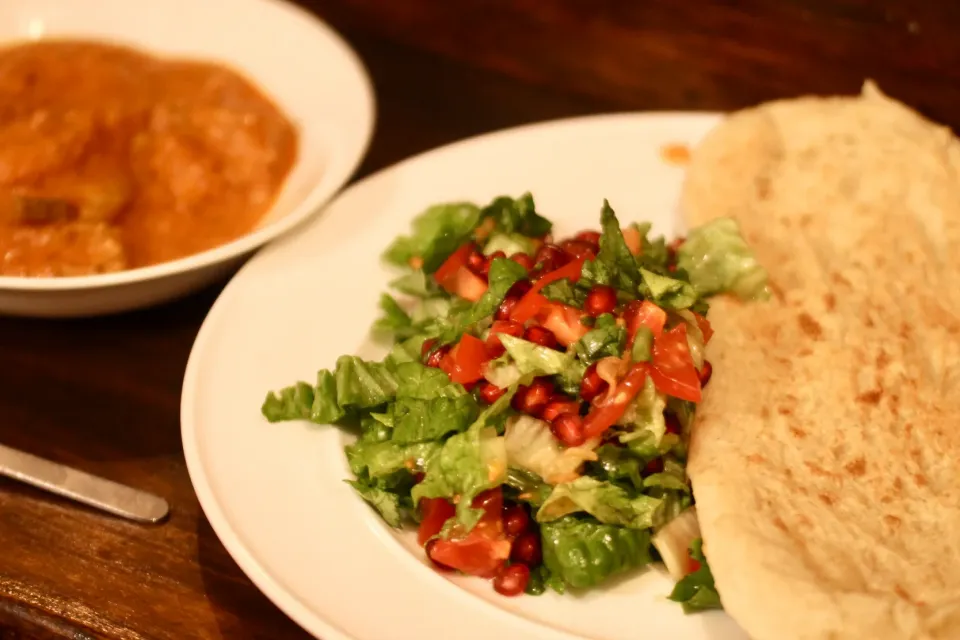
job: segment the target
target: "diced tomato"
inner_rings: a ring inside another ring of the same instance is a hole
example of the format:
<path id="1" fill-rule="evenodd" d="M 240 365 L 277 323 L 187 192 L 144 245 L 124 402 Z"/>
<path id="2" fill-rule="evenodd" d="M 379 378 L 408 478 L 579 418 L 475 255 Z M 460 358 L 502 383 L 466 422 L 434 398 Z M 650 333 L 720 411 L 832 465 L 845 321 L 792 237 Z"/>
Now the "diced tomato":
<path id="1" fill-rule="evenodd" d="M 635 256 L 640 255 L 642 251 L 642 237 L 639 231 L 636 227 L 631 226 L 621 230 L 626 244 L 631 253 Z"/>
<path id="2" fill-rule="evenodd" d="M 589 331 L 589 327 L 583 324 L 581 320 L 588 315 L 573 307 L 559 303 L 552 303 L 548 302 L 540 311 L 537 316 L 544 328 L 552 332 L 560 344 L 568 346 L 578 341 Z"/>
<path id="3" fill-rule="evenodd" d="M 559 280 L 568 279 L 574 282 L 579 280 L 585 258 L 574 260 L 555 270 L 545 274 L 538 279 L 511 312 L 511 319 L 522 324 L 536 316 L 539 310 L 549 301 L 539 293 L 546 285 Z"/>
<path id="4" fill-rule="evenodd" d="M 690 556 L 688 564 L 688 574 L 693 573 L 697 571 L 701 568 L 701 563 L 696 559 Z"/>
<path id="5" fill-rule="evenodd" d="M 626 375 L 617 385 L 613 392 L 606 395 L 587 415 L 584 420 L 584 436 L 589 439 L 600 435 L 619 420 L 623 415 L 630 403 L 643 388 L 647 374 L 647 367 L 646 363 L 634 364 Z"/>
<path id="6" fill-rule="evenodd" d="M 488 359 L 487 351 L 484 342 L 469 334 L 464 334 L 459 343 L 441 360 L 440 368 L 450 376 L 451 381 L 463 384 L 472 383 L 482 378 L 484 366 Z"/>
<path id="7" fill-rule="evenodd" d="M 695 312 L 692 312 L 699 328 L 703 336 L 704 344 L 708 343 L 714 333 L 711 324 L 707 318 Z"/>
<path id="8" fill-rule="evenodd" d="M 464 538 L 438 539 L 430 546 L 430 557 L 436 562 L 467 574 L 483 577 L 492 577 L 509 557 L 512 546 L 504 531 L 502 516 L 503 499 L 501 490 L 497 488 L 480 494 L 472 503 L 473 508 L 483 508 L 484 514 L 476 525 Z"/>
<path id="9" fill-rule="evenodd" d="M 670 330 L 665 332 L 654 341 L 652 357 L 651 378 L 658 389 L 668 395 L 694 402 L 701 402 L 701 384 L 689 350 L 686 324 L 680 324 Z"/>
<path id="10" fill-rule="evenodd" d="M 634 301 L 628 304 L 623 314 L 626 324 L 628 345 L 632 345 L 638 329 L 642 326 L 649 328 L 655 337 L 659 337 L 662 333 L 668 316 L 665 311 L 652 302 L 645 300 L 641 301 Z"/>
<path id="11" fill-rule="evenodd" d="M 495 320 L 492 325 L 487 338 L 485 344 L 489 357 L 494 358 L 498 357 L 503 354 L 505 350 L 502 344 L 498 334 L 505 334 L 517 337 L 522 337 L 525 328 L 520 323 L 509 321 Z"/>
<path id="12" fill-rule="evenodd" d="M 441 283 L 442 288 L 453 294 L 470 301 L 475 302 L 479 300 L 487 290 L 487 282 L 468 268 L 464 266 L 459 268 L 453 277 L 449 278 Z"/>
<path id="13" fill-rule="evenodd" d="M 466 242 L 447 258 L 433 275 L 438 284 L 443 285 L 445 281 L 452 279 L 460 268 L 467 266 L 467 262 L 470 255 L 475 248 L 473 242 Z"/>
<path id="14" fill-rule="evenodd" d="M 422 498 L 419 503 L 422 517 L 418 530 L 418 543 L 422 546 L 439 533 L 447 520 L 455 515 L 455 506 L 444 498 Z"/>

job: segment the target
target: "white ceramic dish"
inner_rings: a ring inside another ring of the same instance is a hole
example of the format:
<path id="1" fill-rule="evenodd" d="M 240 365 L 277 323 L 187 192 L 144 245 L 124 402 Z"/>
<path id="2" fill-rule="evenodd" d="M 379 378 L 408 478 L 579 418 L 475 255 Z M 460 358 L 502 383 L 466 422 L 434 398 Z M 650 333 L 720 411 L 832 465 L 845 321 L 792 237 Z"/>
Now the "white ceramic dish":
<path id="1" fill-rule="evenodd" d="M 1 0 L 0 5 L 0 46 L 29 39 L 65 37 L 104 40 L 134 46 L 152 53 L 216 61 L 233 67 L 262 87 L 297 124 L 300 136 L 299 156 L 273 208 L 254 231 L 232 242 L 180 260 L 113 274 L 52 279 L 0 277 L 0 313 L 39 316 L 80 316 L 113 312 L 151 305 L 193 291 L 228 273 L 253 251 L 304 221 L 330 199 L 349 179 L 365 154 L 374 126 L 374 95 L 367 73 L 355 53 L 331 28 L 304 11 L 278 0 L 164 0 L 160 2 L 126 0 Z"/>
<path id="2" fill-rule="evenodd" d="M 745 634 L 722 612 L 685 617 L 679 606 L 665 599 L 673 584 L 660 570 L 641 573 L 585 596 L 501 597 L 484 580 L 446 577 L 428 568 L 411 535 L 397 535 L 342 481 L 350 475 L 342 450 L 344 438 L 336 429 L 295 423 L 269 425 L 258 412 L 265 393 L 299 379 L 312 380 L 318 368 L 330 367 L 343 352 L 378 358 L 384 352 L 368 339 L 368 329 L 378 313 L 378 297 L 394 274 L 377 260 L 384 247 L 428 204 L 461 198 L 484 202 L 497 195 L 532 191 L 540 211 L 556 222 L 559 236 L 597 225 L 603 197 L 608 198 L 623 222 L 646 219 L 655 223 L 654 233 L 673 234 L 675 204 L 684 171 L 661 160 L 660 147 L 668 143 L 694 143 L 718 120 L 716 115 L 638 114 L 583 118 L 524 127 L 461 142 L 409 160 L 354 185 L 331 204 L 325 215 L 298 233 L 264 250 L 241 270 L 214 305 L 199 334 L 189 360 L 182 395 L 182 437 L 190 475 L 206 515 L 226 547 L 255 583 L 294 620 L 324 640 L 365 640 L 434 638 L 540 640 L 580 637 L 614 640 L 643 637 L 700 640 L 744 640 Z"/>

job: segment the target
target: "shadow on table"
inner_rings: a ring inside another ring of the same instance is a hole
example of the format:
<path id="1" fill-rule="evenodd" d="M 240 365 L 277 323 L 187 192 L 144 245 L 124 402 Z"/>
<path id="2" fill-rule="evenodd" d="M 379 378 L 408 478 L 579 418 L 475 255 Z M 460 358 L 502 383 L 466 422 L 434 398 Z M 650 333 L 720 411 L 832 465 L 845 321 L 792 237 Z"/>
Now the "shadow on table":
<path id="1" fill-rule="evenodd" d="M 267 599 L 246 576 L 233 560 L 222 545 L 206 519 L 201 515 L 197 523 L 198 559 L 205 590 L 215 614 L 221 637 L 226 640 L 309 640 L 310 636 Z"/>

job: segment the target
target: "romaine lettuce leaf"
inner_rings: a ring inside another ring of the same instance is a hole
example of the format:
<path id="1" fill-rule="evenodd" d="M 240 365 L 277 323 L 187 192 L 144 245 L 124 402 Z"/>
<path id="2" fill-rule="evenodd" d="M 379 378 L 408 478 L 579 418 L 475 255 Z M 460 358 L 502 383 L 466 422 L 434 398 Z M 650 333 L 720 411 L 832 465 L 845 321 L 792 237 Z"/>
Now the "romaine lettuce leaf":
<path id="1" fill-rule="evenodd" d="M 597 460 L 587 464 L 587 474 L 602 481 L 617 482 L 628 482 L 637 491 L 643 490 L 644 482 L 642 473 L 646 466 L 647 460 L 632 454 L 629 449 L 611 444 L 604 444 L 596 450 Z"/>
<path id="2" fill-rule="evenodd" d="M 415 326 L 410 316 L 390 294 L 382 293 L 380 299 L 381 316 L 374 322 L 373 329 L 376 332 L 392 334 L 397 339 L 406 339 L 420 332 Z"/>
<path id="3" fill-rule="evenodd" d="M 396 370 L 397 385 L 396 396 L 426 400 L 440 397 L 447 398 L 455 398 L 465 395 L 466 391 L 463 386 L 450 380 L 446 373 L 439 369 L 428 367 L 418 362 L 408 362 L 397 365 Z"/>
<path id="4" fill-rule="evenodd" d="M 261 412 L 269 422 L 276 422 L 303 419 L 309 419 L 311 415 L 311 410 L 314 400 L 314 387 L 305 382 L 301 381 L 277 392 L 269 392 L 261 406 Z"/>
<path id="5" fill-rule="evenodd" d="M 389 286 L 399 292 L 408 295 L 420 298 L 428 298 L 443 295 L 442 291 L 436 283 L 433 278 L 424 273 L 421 268 L 402 275 L 390 282 Z"/>
<path id="6" fill-rule="evenodd" d="M 576 512 L 586 512 L 604 524 L 613 524 L 638 529 L 652 528 L 657 518 L 657 511 L 662 505 L 662 500 L 645 495 L 632 496 L 620 486 L 607 482 L 603 482 L 591 477 L 583 476 L 573 481 L 557 485 L 545 503 L 541 506 L 536 515 L 537 522 L 548 522 Z"/>
<path id="7" fill-rule="evenodd" d="M 603 314 L 597 318 L 593 328 L 588 331 L 580 340 L 573 345 L 573 351 L 580 360 L 586 364 L 590 364 L 606 356 L 621 357 L 626 344 L 626 329 L 616 323 L 616 318 L 611 314 Z"/>
<path id="8" fill-rule="evenodd" d="M 487 241 L 483 249 L 483 253 L 488 256 L 498 251 L 502 251 L 506 256 L 510 256 L 516 253 L 526 253 L 531 256 L 536 248 L 532 239 L 518 233 L 494 233 Z"/>
<path id="9" fill-rule="evenodd" d="M 582 447 L 565 448 L 550 431 L 548 423 L 528 415 L 521 415 L 510 419 L 507 423 L 504 438 L 508 464 L 512 467 L 519 468 L 532 473 L 544 479 L 550 485 L 574 480 L 580 475 L 579 470 L 585 461 L 596 459 L 596 455 L 592 450 Z"/>
<path id="10" fill-rule="evenodd" d="M 360 477 L 365 474 L 372 478 L 384 477 L 402 470 L 423 471 L 440 452 L 441 444 L 435 441 L 411 444 L 401 444 L 390 441 L 380 442 L 372 442 L 361 440 L 345 448 L 349 465 L 355 476 Z"/>
<path id="11" fill-rule="evenodd" d="M 479 408 L 475 399 L 470 395 L 462 395 L 457 397 L 437 397 L 427 400 L 409 397 L 399 397 L 393 405 L 393 414 L 394 426 L 392 440 L 400 445 L 441 439 L 448 434 L 464 431 L 472 423 L 479 413 Z"/>
<path id="12" fill-rule="evenodd" d="M 463 333 L 468 331 L 478 323 L 494 314 L 509 290 L 516 282 L 526 276 L 526 270 L 516 262 L 503 258 L 497 258 L 492 261 L 488 275 L 488 289 L 477 303 L 465 309 L 462 313 L 452 314 L 447 318 L 447 322 L 443 329 L 438 335 L 438 341 L 442 344 L 448 344 L 456 341 Z"/>
<path id="13" fill-rule="evenodd" d="M 720 597 L 716 589 L 712 572 L 702 551 L 702 539 L 697 538 L 691 545 L 690 555 L 700 563 L 700 568 L 686 576 L 677 583 L 669 597 L 673 601 L 682 603 L 685 613 L 691 613 L 713 609 L 723 609 Z"/>
<path id="14" fill-rule="evenodd" d="M 572 355 L 519 338 L 505 334 L 499 334 L 501 342 L 510 358 L 517 366 L 521 376 L 527 376 L 534 375 L 539 376 L 560 374 L 569 366 L 572 360 Z"/>
<path id="15" fill-rule="evenodd" d="M 398 266 L 409 266 L 412 259 L 421 259 L 424 273 L 431 274 L 469 237 L 480 222 L 480 210 L 476 205 L 464 202 L 455 202 L 436 205 L 429 208 L 414 219 L 411 226 L 412 235 L 399 237 L 385 250 L 384 259 Z"/>
<path id="16" fill-rule="evenodd" d="M 573 307 L 582 309 L 585 301 L 588 290 L 574 285 L 570 280 L 566 278 L 549 283 L 539 292 L 549 300 L 567 305 Z"/>
<path id="17" fill-rule="evenodd" d="M 741 235 L 738 224 L 731 218 L 718 218 L 692 230 L 677 252 L 677 266 L 686 271 L 693 286 L 703 296 L 729 292 L 743 299 L 761 300 L 768 299 L 767 272 L 757 261 L 755 256 Z"/>
<path id="18" fill-rule="evenodd" d="M 648 376 L 641 391 L 627 408 L 619 422 L 622 427 L 622 432 L 619 437 L 620 443 L 629 444 L 635 453 L 644 457 L 648 460 L 657 457 L 663 453 L 660 447 L 666 432 L 666 423 L 664 415 L 664 410 L 666 406 L 666 396 L 657 390 L 651 378 Z"/>
<path id="19" fill-rule="evenodd" d="M 647 565 L 651 562 L 649 531 L 603 524 L 590 519 L 569 516 L 558 520 L 541 524 L 543 564 L 551 574 L 546 583 L 561 594 L 568 587 L 582 589 L 595 586 L 618 574 Z"/>
<path id="20" fill-rule="evenodd" d="M 533 197 L 530 193 L 526 193 L 515 199 L 507 196 L 497 197 L 481 211 L 481 220 L 494 220 L 496 231 L 509 234 L 516 233 L 529 237 L 541 237 L 549 233 L 552 228 L 552 223 L 537 213 Z"/>
<path id="21" fill-rule="evenodd" d="M 403 518 L 403 510 L 401 506 L 401 496 L 397 493 L 391 492 L 374 484 L 368 480 L 359 480 L 345 481 L 352 486 L 360 496 L 372 506 L 391 527 L 397 528 L 401 526 Z"/>
<path id="22" fill-rule="evenodd" d="M 697 302 L 698 298 L 696 289 L 689 283 L 682 280 L 658 274 L 647 269 L 641 268 L 642 282 L 639 287 L 639 291 L 643 297 L 649 299 L 663 308 L 677 310 L 689 308 Z"/>
<path id="23" fill-rule="evenodd" d="M 581 279 L 585 284 L 606 284 L 621 290 L 633 293 L 640 284 L 641 278 L 637 262 L 627 246 L 616 215 L 606 199 L 604 201 L 601 216 L 601 225 L 600 250 L 595 260 L 589 260 L 584 263 Z"/>
<path id="24" fill-rule="evenodd" d="M 538 475 L 525 470 L 509 466 L 504 483 L 504 490 L 508 492 L 512 490 L 513 494 L 507 493 L 515 500 L 529 503 L 534 508 L 539 507 L 548 497 L 553 488 L 544 482 Z"/>

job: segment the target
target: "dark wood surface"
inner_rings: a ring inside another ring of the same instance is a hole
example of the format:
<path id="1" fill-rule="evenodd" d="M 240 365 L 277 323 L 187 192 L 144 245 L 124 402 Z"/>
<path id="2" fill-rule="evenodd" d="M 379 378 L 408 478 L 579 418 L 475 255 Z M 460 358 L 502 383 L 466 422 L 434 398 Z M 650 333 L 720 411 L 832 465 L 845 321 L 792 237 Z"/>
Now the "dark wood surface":
<path id="1" fill-rule="evenodd" d="M 367 64 L 377 91 L 379 120 L 373 145 L 358 178 L 425 149 L 469 135 L 537 120 L 606 111 L 665 109 L 730 109 L 800 93 L 855 92 L 865 77 L 875 78 L 882 88 L 948 125 L 960 125 L 960 50 L 954 39 L 960 24 L 960 4 L 949 0 L 747 0 L 739 3 L 660 0 L 519 0 L 512 2 L 469 0 L 305 0 L 304 4 L 342 31 Z M 162 494 L 173 508 L 169 522 L 153 528 L 127 524 L 6 481 L 0 481 L 0 638 L 225 638 L 306 638 L 305 634 L 263 597 L 230 559 L 205 520 L 190 486 L 181 450 L 178 413 L 181 378 L 193 338 L 220 286 L 170 305 L 120 316 L 79 321 L 0 320 L 0 442 Z"/>

